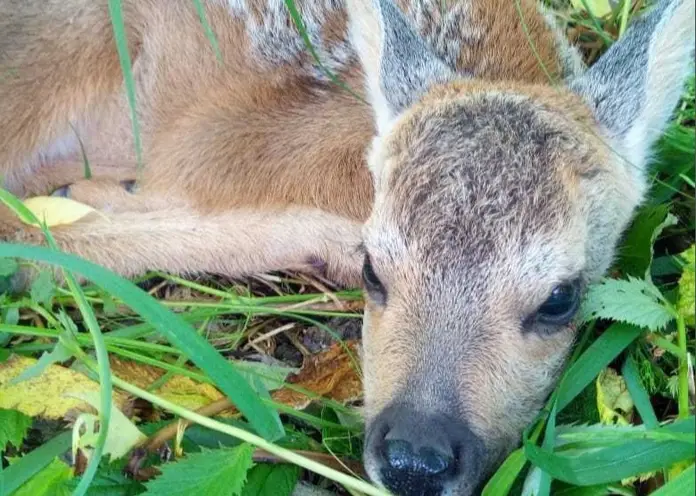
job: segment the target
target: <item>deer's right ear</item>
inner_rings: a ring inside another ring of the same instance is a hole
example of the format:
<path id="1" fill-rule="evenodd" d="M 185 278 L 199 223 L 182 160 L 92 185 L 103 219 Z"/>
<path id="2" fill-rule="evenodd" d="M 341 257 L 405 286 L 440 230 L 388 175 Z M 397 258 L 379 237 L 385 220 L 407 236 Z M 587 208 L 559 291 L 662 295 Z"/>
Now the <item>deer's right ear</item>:
<path id="1" fill-rule="evenodd" d="M 351 41 L 357 52 L 365 73 L 368 97 L 373 108 L 378 133 L 382 134 L 395 117 L 414 103 L 434 84 L 447 82 L 455 77 L 455 72 L 434 54 L 415 30 L 392 0 L 347 0 L 347 7 L 349 18 L 349 30 Z"/>

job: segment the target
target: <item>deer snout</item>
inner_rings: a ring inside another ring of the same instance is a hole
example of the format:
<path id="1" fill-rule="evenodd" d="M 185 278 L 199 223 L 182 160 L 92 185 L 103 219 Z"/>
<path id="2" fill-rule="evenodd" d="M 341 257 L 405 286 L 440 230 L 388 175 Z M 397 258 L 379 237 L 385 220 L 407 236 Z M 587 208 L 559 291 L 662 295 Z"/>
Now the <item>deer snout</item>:
<path id="1" fill-rule="evenodd" d="M 396 496 L 434 496 L 449 492 L 447 488 L 471 486 L 466 481 L 478 480 L 483 444 L 464 423 L 445 414 L 421 412 L 409 406 L 395 405 L 386 409 L 376 417 L 370 428 L 366 456 L 366 465 L 373 476 Z"/>

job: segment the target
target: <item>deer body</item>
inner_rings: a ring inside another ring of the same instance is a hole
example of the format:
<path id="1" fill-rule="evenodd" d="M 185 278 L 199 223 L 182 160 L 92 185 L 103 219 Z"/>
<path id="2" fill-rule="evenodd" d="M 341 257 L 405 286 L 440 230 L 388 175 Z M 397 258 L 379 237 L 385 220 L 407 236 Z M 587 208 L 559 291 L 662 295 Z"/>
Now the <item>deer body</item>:
<path id="1" fill-rule="evenodd" d="M 52 230 L 60 247 L 130 277 L 154 269 L 179 273 L 214 272 L 235 276 L 282 269 L 319 270 L 341 285 L 366 284 L 367 304 L 363 333 L 367 438 L 364 464 L 373 479 L 398 494 L 470 494 L 514 445 L 552 387 L 575 336 L 571 318 L 584 287 L 607 269 L 617 240 L 643 196 L 646 157 L 677 102 L 692 54 L 694 7 L 688 0 L 662 1 L 589 71 L 534 0 L 399 0 L 305 0 L 296 2 L 321 64 L 307 50 L 282 0 L 209 0 L 203 4 L 222 57 L 218 60 L 190 0 L 124 0 L 124 19 L 134 75 L 143 154 L 143 173 L 138 175 L 130 112 L 106 2 L 0 0 L 0 166 L 5 188 L 23 197 L 59 192 L 104 212 Z M 42 234 L 0 210 L 0 240 L 41 244 Z M 82 147 L 93 168 L 94 179 L 82 180 Z M 332 83 L 326 69 L 345 83 L 358 97 Z M 137 180 L 135 190 L 126 190 L 122 182 Z"/>

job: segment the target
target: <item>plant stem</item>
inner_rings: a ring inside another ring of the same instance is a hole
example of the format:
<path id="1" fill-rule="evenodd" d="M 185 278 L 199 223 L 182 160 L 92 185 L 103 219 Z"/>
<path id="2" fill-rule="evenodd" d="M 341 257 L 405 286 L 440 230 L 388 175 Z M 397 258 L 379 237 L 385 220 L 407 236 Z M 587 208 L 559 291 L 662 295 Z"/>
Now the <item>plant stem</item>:
<path id="1" fill-rule="evenodd" d="M 388 496 L 389 493 L 359 479 L 355 478 L 291 451 L 271 443 L 256 435 L 239 428 L 219 422 L 181 407 L 113 376 L 113 383 L 118 387 L 129 393 L 146 400 L 183 418 L 208 428 L 230 435 L 264 450 L 282 459 L 323 476 L 345 486 L 373 496 Z M 84 357 L 85 362 L 93 369 L 95 365 L 91 359 Z"/>
<path id="2" fill-rule="evenodd" d="M 685 322 L 683 316 L 677 315 L 677 336 L 679 349 L 685 354 L 679 359 L 678 376 L 678 417 L 682 419 L 689 416 L 689 399 L 688 376 L 687 344 L 686 329 Z"/>

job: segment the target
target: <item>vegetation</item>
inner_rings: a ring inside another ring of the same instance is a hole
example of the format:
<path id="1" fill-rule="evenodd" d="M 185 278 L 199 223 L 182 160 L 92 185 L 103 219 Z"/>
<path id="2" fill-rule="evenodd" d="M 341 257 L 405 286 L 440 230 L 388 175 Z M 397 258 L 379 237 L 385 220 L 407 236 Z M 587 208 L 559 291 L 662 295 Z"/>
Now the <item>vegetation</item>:
<path id="1" fill-rule="evenodd" d="M 48 226 L 44 226 L 49 248 L 0 243 L 0 495 L 81 495 L 190 494 L 192 490 L 213 494 L 289 496 L 300 484 L 311 484 L 335 494 L 385 494 L 367 482 L 360 465 L 363 427 L 359 414 L 360 368 L 354 352 L 362 302 L 360 291 L 334 291 L 328 283 L 293 274 L 273 274 L 238 282 L 210 276 L 190 280 L 154 272 L 131 283 L 89 262 L 54 249 Z M 566 370 L 546 407 L 524 433 L 522 446 L 508 457 L 482 491 L 484 495 L 568 495 L 638 494 L 681 495 L 694 493 L 694 375 L 693 371 L 695 286 L 694 263 L 694 153 L 695 85 L 692 77 L 671 125 L 658 145 L 650 194 L 625 235 L 608 278 L 591 287 L 580 312 L 578 341 Z M 576 0 L 569 32 L 591 62 L 624 31 L 630 17 L 642 7 L 642 2 L 620 2 L 614 7 L 599 0 Z M 11 293 L 8 280 L 21 265 L 34 266 L 40 273 L 28 293 Z M 110 3 L 126 76 L 130 71 L 118 0 Z M 19 200 L 2 190 L 0 198 L 27 222 L 39 222 Z M 46 264 L 62 267 L 65 284 L 57 284 Z M 90 282 L 80 287 L 71 274 L 88 274 Z M 212 47 L 217 46 L 197 1 Z"/>

